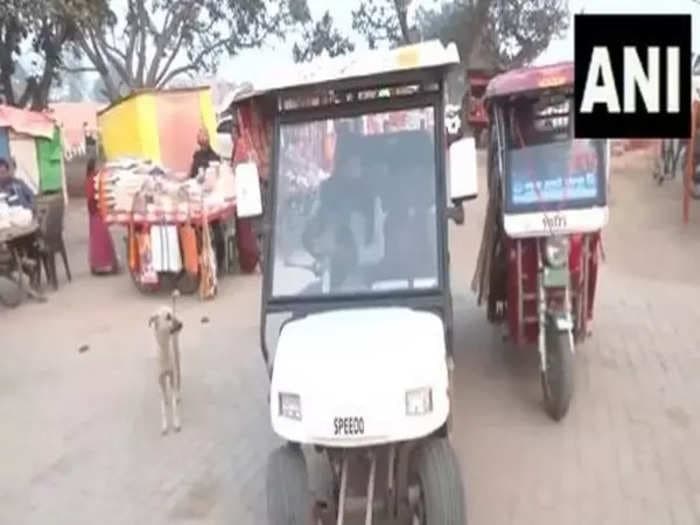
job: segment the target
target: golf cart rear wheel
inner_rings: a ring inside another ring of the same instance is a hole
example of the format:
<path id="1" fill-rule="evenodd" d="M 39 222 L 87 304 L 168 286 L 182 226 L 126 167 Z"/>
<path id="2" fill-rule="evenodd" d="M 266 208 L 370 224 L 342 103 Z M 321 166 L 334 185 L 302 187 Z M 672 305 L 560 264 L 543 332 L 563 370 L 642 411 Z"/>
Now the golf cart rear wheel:
<path id="1" fill-rule="evenodd" d="M 412 525 L 463 525 L 467 523 L 463 484 L 459 464 L 456 456 L 448 440 L 443 438 L 433 438 L 419 446 L 414 455 L 411 465 L 411 472 L 409 484 L 409 491 L 418 489 L 417 499 L 411 504 Z"/>
<path id="2" fill-rule="evenodd" d="M 545 370 L 541 377 L 545 408 L 548 415 L 555 421 L 559 421 L 567 414 L 574 389 L 574 359 L 573 352 L 570 346 L 568 332 L 558 330 L 553 320 L 549 319 L 545 326 L 546 363 Z"/>
<path id="3" fill-rule="evenodd" d="M 303 453 L 298 446 L 285 445 L 272 452 L 268 459 L 266 485 L 268 525 L 309 525 L 312 521 L 312 502 L 309 487 L 307 467 Z"/>

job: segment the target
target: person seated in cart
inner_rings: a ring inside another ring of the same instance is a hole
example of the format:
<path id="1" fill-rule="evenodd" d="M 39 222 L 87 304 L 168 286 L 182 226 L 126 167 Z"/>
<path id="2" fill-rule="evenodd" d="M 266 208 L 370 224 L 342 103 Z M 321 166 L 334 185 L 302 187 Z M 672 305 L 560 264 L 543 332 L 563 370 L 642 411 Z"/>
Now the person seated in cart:
<path id="1" fill-rule="evenodd" d="M 302 245 L 317 260 L 329 255 L 331 268 L 331 287 L 338 287 L 357 269 L 361 251 L 375 242 L 375 195 L 365 175 L 361 157 L 354 147 L 346 149 L 347 156 L 339 156 L 333 176 L 321 183 L 319 202 L 311 220 L 302 235 Z M 359 213 L 363 224 L 359 226 L 353 221 L 353 213 Z"/>
<path id="2" fill-rule="evenodd" d="M 220 162 L 220 156 L 215 152 L 211 146 L 209 135 L 206 129 L 202 128 L 198 131 L 197 140 L 198 148 L 193 155 L 192 165 L 188 177 L 193 178 L 199 175 L 200 169 L 205 170 L 213 162 Z M 214 249 L 216 255 L 217 271 L 220 272 L 224 270 L 226 253 L 223 226 L 219 220 L 213 220 L 210 224 Z"/>

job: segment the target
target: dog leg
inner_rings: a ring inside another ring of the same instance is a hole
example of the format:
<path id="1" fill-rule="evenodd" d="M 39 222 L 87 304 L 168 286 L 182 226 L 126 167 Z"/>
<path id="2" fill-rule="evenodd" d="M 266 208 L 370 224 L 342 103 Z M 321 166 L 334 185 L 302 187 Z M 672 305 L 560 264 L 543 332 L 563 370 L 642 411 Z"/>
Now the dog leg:
<path id="1" fill-rule="evenodd" d="M 175 334 L 173 339 L 173 343 L 174 373 L 174 379 L 176 399 L 178 406 L 180 405 L 181 401 L 181 365 L 179 343 L 179 335 Z"/>
<path id="2" fill-rule="evenodd" d="M 168 412 L 168 395 L 167 374 L 163 373 L 159 375 L 159 383 L 161 391 L 161 431 L 163 435 L 167 434 L 169 429 Z"/>
<path id="3" fill-rule="evenodd" d="M 178 394 L 176 389 L 172 383 L 174 382 L 170 376 L 171 382 L 170 395 L 173 424 L 175 431 L 179 432 L 181 428 L 180 416 L 179 411 L 179 403 Z"/>

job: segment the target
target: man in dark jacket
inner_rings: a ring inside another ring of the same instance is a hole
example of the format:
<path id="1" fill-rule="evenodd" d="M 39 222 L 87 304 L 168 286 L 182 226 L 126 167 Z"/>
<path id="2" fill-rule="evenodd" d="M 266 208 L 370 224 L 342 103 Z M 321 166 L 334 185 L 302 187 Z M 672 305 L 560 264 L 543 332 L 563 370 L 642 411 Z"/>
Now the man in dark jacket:
<path id="1" fill-rule="evenodd" d="M 212 148 L 210 142 L 208 133 L 206 129 L 202 128 L 198 131 L 197 140 L 199 148 L 194 154 L 192 164 L 189 175 L 190 178 L 197 177 L 200 169 L 206 170 L 211 162 L 220 162 L 220 157 Z M 212 235 L 212 239 L 216 256 L 217 270 L 220 275 L 224 271 L 226 253 L 223 226 L 219 220 L 210 222 Z"/>
<path id="2" fill-rule="evenodd" d="M 220 157 L 212 148 L 207 130 L 203 129 L 198 130 L 197 141 L 199 148 L 194 154 L 189 176 L 191 178 L 197 176 L 200 168 L 205 169 L 208 167 L 210 162 L 220 162 Z"/>

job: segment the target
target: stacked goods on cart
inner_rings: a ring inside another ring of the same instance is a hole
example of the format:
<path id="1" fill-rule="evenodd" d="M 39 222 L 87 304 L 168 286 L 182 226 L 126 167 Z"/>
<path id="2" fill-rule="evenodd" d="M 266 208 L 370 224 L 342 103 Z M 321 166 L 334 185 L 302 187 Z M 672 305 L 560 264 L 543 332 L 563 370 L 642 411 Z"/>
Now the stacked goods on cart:
<path id="1" fill-rule="evenodd" d="M 228 165 L 213 165 L 200 177 L 183 180 L 185 174 L 171 171 L 147 161 L 125 159 L 107 164 L 96 179 L 96 189 L 100 199 L 105 220 L 110 223 L 118 223 L 165 220 L 171 222 L 184 222 L 193 218 L 200 219 L 204 210 L 209 215 L 217 215 L 232 209 L 235 204 L 234 174 Z M 147 201 L 142 203 L 137 202 L 139 196 Z"/>
<path id="2" fill-rule="evenodd" d="M 8 202 L 8 198 L 7 194 L 0 192 L 0 230 L 11 229 L 9 228 L 16 227 L 23 228 L 29 226 L 32 222 L 32 212 L 24 207 Z"/>
<path id="3" fill-rule="evenodd" d="M 225 221 L 234 215 L 235 205 L 234 175 L 230 166 L 213 163 L 196 178 L 190 178 L 184 173 L 170 170 L 152 162 L 138 159 L 122 158 L 106 164 L 96 178 L 96 190 L 103 215 L 108 223 L 128 225 L 127 247 L 129 268 L 134 284 L 143 292 L 176 287 L 183 293 L 193 293 L 199 289 L 203 298 L 214 297 L 216 289 L 216 263 L 212 251 L 209 228 L 212 221 Z"/>

